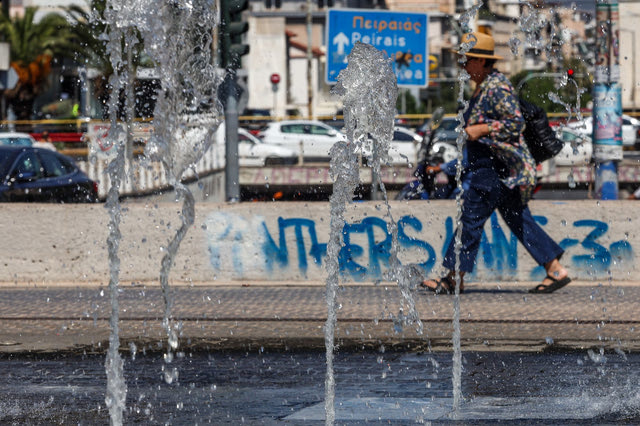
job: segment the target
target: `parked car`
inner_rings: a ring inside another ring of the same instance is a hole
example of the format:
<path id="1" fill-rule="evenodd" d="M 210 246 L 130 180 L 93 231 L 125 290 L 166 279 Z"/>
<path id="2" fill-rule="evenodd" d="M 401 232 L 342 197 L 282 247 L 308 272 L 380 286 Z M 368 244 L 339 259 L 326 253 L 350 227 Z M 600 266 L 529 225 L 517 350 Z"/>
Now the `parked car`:
<path id="1" fill-rule="evenodd" d="M 313 120 L 285 120 L 287 121 L 271 122 L 258 133 L 258 137 L 264 142 L 285 147 L 294 150 L 297 156 L 302 150 L 302 154 L 305 160 L 310 161 L 329 161 L 329 151 L 336 141 L 346 140 L 345 135 L 328 125 L 322 122 Z"/>
<path id="2" fill-rule="evenodd" d="M 388 153 L 390 158 L 390 164 L 395 165 L 407 165 L 411 167 L 415 166 L 417 159 L 417 154 L 423 138 L 408 128 L 397 126 L 394 127 L 393 138 L 390 144 Z M 370 156 L 372 152 L 371 140 L 369 143 L 364 145 L 363 156 Z"/>
<path id="3" fill-rule="evenodd" d="M 435 129 L 433 139 L 431 151 L 448 162 L 457 158 L 458 152 L 457 144 L 458 134 L 456 129 L 459 123 L 457 117 L 443 117 Z M 426 126 L 430 123 L 427 121 L 417 129 L 417 134 L 424 135 L 426 131 Z"/>
<path id="4" fill-rule="evenodd" d="M 77 202 L 95 202 L 99 199 L 97 193 L 98 189 L 97 183 L 88 178 L 76 165 L 71 158 L 51 150 L 25 146 L 0 146 L 0 201 L 25 202 L 60 202 L 64 203 Z"/>
<path id="5" fill-rule="evenodd" d="M 0 133 L 0 145 L 5 146 L 22 146 L 31 147 L 36 141 L 31 135 L 24 133 L 9 132 L 7 133 Z"/>
<path id="6" fill-rule="evenodd" d="M 457 117 L 443 117 L 437 127 L 435 131 L 434 137 L 438 138 L 441 142 L 447 142 L 451 143 L 455 145 L 458 135 L 456 129 L 459 123 Z M 428 120 L 418 128 L 416 132 L 420 135 L 424 136 L 428 122 Z"/>
<path id="7" fill-rule="evenodd" d="M 266 143 L 244 128 L 238 128 L 238 156 L 239 166 L 244 167 L 260 167 L 278 165 L 292 165 L 297 163 L 298 159 L 297 153 L 293 150 L 282 146 Z M 217 143 L 224 145 L 225 137 L 225 125 L 223 122 L 218 128 L 216 132 L 216 137 Z"/>
<path id="8" fill-rule="evenodd" d="M 260 167 L 278 165 L 292 165 L 297 163 L 298 159 L 297 153 L 293 150 L 286 147 L 266 143 L 243 128 L 238 128 L 238 144 L 239 165 L 244 167 L 251 166 L 256 166 Z"/>
<path id="9" fill-rule="evenodd" d="M 404 127 L 397 126 L 394 127 L 393 138 L 390 145 L 389 154 L 391 160 L 391 164 L 396 165 L 409 165 L 411 168 L 415 166 L 417 159 L 417 155 L 422 139 L 418 134 Z M 368 149 L 364 151 L 367 153 Z"/>
<path id="10" fill-rule="evenodd" d="M 6 132 L 4 133 L 0 133 L 0 146 L 23 146 L 44 148 L 52 150 L 56 150 L 53 144 L 49 142 L 36 141 L 31 135 L 27 133 L 13 132 Z"/>
<path id="11" fill-rule="evenodd" d="M 640 131 L 640 120 L 624 114 L 622 116 L 622 137 L 623 147 L 628 148 L 639 148 L 640 139 L 638 135 Z M 589 116 L 580 121 L 575 121 L 569 122 L 566 126 L 592 138 L 593 132 L 593 117 Z"/>
<path id="12" fill-rule="evenodd" d="M 592 138 L 569 127 L 565 126 L 556 129 L 557 137 L 565 142 L 564 147 L 553 159 L 556 165 L 563 166 L 578 166 L 590 164 L 592 158 L 593 150 Z"/>

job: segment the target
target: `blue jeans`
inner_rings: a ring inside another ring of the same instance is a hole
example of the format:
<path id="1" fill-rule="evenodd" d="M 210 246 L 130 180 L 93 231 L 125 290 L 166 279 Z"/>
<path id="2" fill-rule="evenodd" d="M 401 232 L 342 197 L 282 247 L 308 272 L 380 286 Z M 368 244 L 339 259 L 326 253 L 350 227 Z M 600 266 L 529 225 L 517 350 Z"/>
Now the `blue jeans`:
<path id="1" fill-rule="evenodd" d="M 535 221 L 527 205 L 522 203 L 519 188 L 509 189 L 495 175 L 489 174 L 480 179 L 478 184 L 472 183 L 463 195 L 464 201 L 461 220 L 462 224 L 462 240 L 459 269 L 455 267 L 455 238 L 451 240 L 445 255 L 443 266 L 448 269 L 469 272 L 473 270 L 485 224 L 493 212 L 497 208 L 509 228 L 539 265 L 543 265 L 552 260 L 560 258 L 564 251 Z"/>

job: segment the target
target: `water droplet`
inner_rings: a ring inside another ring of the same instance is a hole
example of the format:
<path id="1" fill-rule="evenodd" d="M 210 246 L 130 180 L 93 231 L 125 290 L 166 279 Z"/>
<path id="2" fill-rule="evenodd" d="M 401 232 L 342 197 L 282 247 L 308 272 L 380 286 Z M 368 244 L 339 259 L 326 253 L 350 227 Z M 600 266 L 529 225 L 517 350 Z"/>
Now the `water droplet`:
<path id="1" fill-rule="evenodd" d="M 135 360 L 136 355 L 137 351 L 137 347 L 135 343 L 134 342 L 130 342 L 129 344 L 129 348 L 131 353 L 131 356 L 132 360 Z"/>
<path id="2" fill-rule="evenodd" d="M 168 341 L 171 347 L 171 348 L 175 350 L 178 346 L 178 342 L 179 342 L 178 336 L 175 330 L 171 330 Z"/>

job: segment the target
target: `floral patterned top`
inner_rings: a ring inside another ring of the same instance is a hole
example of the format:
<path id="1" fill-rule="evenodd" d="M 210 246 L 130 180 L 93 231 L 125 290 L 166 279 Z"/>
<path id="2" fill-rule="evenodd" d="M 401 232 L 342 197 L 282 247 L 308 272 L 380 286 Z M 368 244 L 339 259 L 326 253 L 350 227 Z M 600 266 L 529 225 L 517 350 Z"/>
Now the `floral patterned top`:
<path id="1" fill-rule="evenodd" d="M 527 203 L 531 196 L 536 181 L 535 162 L 528 149 L 522 134 L 525 124 L 524 118 L 512 85 L 506 77 L 500 72 L 493 70 L 480 85 L 480 92 L 472 104 L 467 125 L 486 123 L 490 129 L 490 134 L 475 141 L 468 141 L 467 143 L 481 143 L 487 145 L 492 153 L 497 158 L 507 167 L 508 175 L 501 180 L 507 187 L 512 188 L 519 186 L 523 204 Z"/>

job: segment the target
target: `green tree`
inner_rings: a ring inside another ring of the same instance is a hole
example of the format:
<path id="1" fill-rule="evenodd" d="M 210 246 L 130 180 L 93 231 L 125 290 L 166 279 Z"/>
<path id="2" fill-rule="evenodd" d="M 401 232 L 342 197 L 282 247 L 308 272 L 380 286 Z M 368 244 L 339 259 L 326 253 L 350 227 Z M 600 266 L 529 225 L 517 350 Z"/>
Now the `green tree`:
<path id="1" fill-rule="evenodd" d="M 70 30 L 70 26 L 64 17 L 55 13 L 50 13 L 44 16 L 39 22 L 35 22 L 34 18 L 38 8 L 34 7 L 27 7 L 23 16 L 10 18 L 0 13 L 0 33 L 10 45 L 11 66 L 16 70 L 19 80 L 15 88 L 4 92 L 5 96 L 15 112 L 18 119 L 30 119 L 35 98 L 46 89 L 49 75 L 51 71 L 52 61 L 64 57 L 72 57 L 79 47 L 75 38 Z"/>
<path id="2" fill-rule="evenodd" d="M 94 95 L 99 99 L 103 109 L 102 116 L 108 116 L 108 107 L 112 89 L 109 85 L 109 79 L 114 71 L 107 49 L 106 41 L 110 31 L 109 24 L 106 18 L 107 11 L 107 0 L 91 0 L 85 8 L 74 4 L 64 9 L 71 18 L 71 30 L 78 46 L 76 61 L 99 71 L 100 75 L 92 81 Z M 131 58 L 131 64 L 134 70 L 139 67 L 153 67 L 154 65 L 148 56 L 143 51 L 144 44 L 141 36 L 136 30 L 135 37 L 138 41 L 133 47 Z M 129 47 L 122 38 L 121 52 L 126 52 Z M 119 108 L 123 108 L 124 98 L 122 92 Z M 136 81 L 134 90 L 137 91 L 139 85 L 144 84 Z"/>
<path id="3" fill-rule="evenodd" d="M 84 8 L 78 5 L 72 5 L 65 8 L 66 13 L 71 17 L 71 30 L 80 48 L 77 54 L 77 60 L 82 63 L 98 70 L 105 76 L 110 75 L 113 71 L 106 49 L 106 45 L 101 35 L 106 34 L 107 26 L 104 19 L 104 15 L 106 7 L 106 0 L 94 0 L 88 3 L 88 8 Z"/>
<path id="4" fill-rule="evenodd" d="M 422 104 L 413 96 L 409 90 L 404 89 L 400 89 L 397 100 L 396 105 L 397 110 L 402 114 L 420 114 L 424 113 L 424 108 Z M 405 110 L 403 112 L 403 105 Z"/>
<path id="5" fill-rule="evenodd" d="M 513 76 L 511 80 L 514 87 L 519 88 L 519 92 L 522 97 L 540 106 L 548 112 L 567 112 L 567 108 L 564 104 L 571 106 L 571 108 L 584 108 L 592 98 L 592 89 L 593 85 L 591 80 L 588 76 L 585 64 L 578 60 L 570 60 L 565 62 L 563 67 L 559 70 L 553 70 L 549 69 L 538 73 L 543 75 L 527 78 L 534 75 L 529 71 L 523 71 Z M 568 81 L 566 85 L 559 87 L 557 81 L 558 77 L 553 77 L 559 73 L 564 73 L 569 69 L 573 69 L 575 77 L 572 79 L 575 83 Z M 561 103 L 555 101 L 550 97 L 549 93 L 557 95 Z"/>

